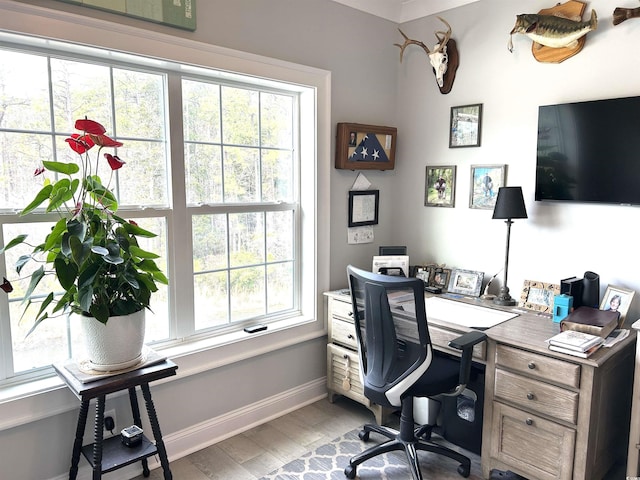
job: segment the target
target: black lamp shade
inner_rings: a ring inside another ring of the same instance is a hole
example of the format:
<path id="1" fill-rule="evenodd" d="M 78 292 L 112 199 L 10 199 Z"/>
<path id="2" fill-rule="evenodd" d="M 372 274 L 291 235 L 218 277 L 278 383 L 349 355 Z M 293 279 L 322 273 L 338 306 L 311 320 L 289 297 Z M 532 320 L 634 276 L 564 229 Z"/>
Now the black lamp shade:
<path id="1" fill-rule="evenodd" d="M 521 187 L 501 187 L 499 188 L 492 219 L 509 219 L 528 218 Z"/>

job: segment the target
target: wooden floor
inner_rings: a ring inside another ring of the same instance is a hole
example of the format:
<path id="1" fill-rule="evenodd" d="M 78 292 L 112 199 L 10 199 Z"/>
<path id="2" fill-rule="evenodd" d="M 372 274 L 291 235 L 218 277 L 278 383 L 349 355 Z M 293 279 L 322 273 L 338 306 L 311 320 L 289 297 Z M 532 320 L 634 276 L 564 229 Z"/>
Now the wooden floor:
<path id="1" fill-rule="evenodd" d="M 374 417 L 368 409 L 348 399 L 340 397 L 333 404 L 325 399 L 216 444 L 170 463 L 170 467 L 175 480 L 256 480 L 310 451 L 366 423 L 374 422 Z M 162 468 L 152 470 L 149 480 L 162 480 Z M 437 480 L 462 479 L 453 467 L 450 476 L 441 477 Z M 479 469 L 473 467 L 469 480 L 482 478 Z M 478 455 L 468 454 L 473 458 L 478 459 Z M 145 480 L 141 475 L 134 480 Z"/>

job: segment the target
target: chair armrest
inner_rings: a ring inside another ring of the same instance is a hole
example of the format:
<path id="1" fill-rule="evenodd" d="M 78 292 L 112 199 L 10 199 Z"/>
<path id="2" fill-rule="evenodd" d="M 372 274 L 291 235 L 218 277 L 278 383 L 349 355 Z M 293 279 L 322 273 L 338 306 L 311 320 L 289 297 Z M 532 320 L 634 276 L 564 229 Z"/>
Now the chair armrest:
<path id="1" fill-rule="evenodd" d="M 464 334 L 449 342 L 448 345 L 451 347 L 462 351 L 462 354 L 460 368 L 459 383 L 464 386 L 468 383 L 470 376 L 473 351 L 473 346 L 481 342 L 486 341 L 487 335 L 481 331 L 473 330 Z"/>

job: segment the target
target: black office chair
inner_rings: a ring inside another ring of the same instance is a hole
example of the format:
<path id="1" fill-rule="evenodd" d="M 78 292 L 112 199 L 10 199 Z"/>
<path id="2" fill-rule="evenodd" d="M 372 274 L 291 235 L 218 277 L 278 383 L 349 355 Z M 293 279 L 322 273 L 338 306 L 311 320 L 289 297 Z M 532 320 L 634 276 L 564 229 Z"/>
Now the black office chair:
<path id="1" fill-rule="evenodd" d="M 413 413 L 414 397 L 437 397 L 443 395 L 456 395 L 462 393 L 470 375 L 473 346 L 486 339 L 486 335 L 478 331 L 469 332 L 454 340 L 449 345 L 462 351 L 461 359 L 434 351 L 431 346 L 424 301 L 424 284 L 422 279 L 380 275 L 368 272 L 349 266 L 347 270 L 360 360 L 360 371 L 363 382 L 365 396 L 373 402 L 381 406 L 401 408 L 400 431 L 374 424 L 366 424 L 359 435 L 361 440 L 368 441 L 370 432 L 376 432 L 388 438 L 386 442 L 372 447 L 352 458 L 344 471 L 346 478 L 355 479 L 357 466 L 375 456 L 396 450 L 405 451 L 414 480 L 422 480 L 417 454 L 417 449 L 444 455 L 459 462 L 458 473 L 467 478 L 470 473 L 470 459 L 455 451 L 431 441 L 431 426 L 415 426 Z"/>

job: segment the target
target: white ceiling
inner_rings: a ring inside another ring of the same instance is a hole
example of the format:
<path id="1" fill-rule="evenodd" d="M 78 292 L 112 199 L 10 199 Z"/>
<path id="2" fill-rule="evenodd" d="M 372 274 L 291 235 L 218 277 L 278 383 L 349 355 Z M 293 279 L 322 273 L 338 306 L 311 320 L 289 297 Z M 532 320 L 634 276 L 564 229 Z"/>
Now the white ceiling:
<path id="1" fill-rule="evenodd" d="M 402 23 L 444 11 L 463 5 L 475 2 L 480 0 L 332 0 L 348 6 L 398 23 Z"/>

